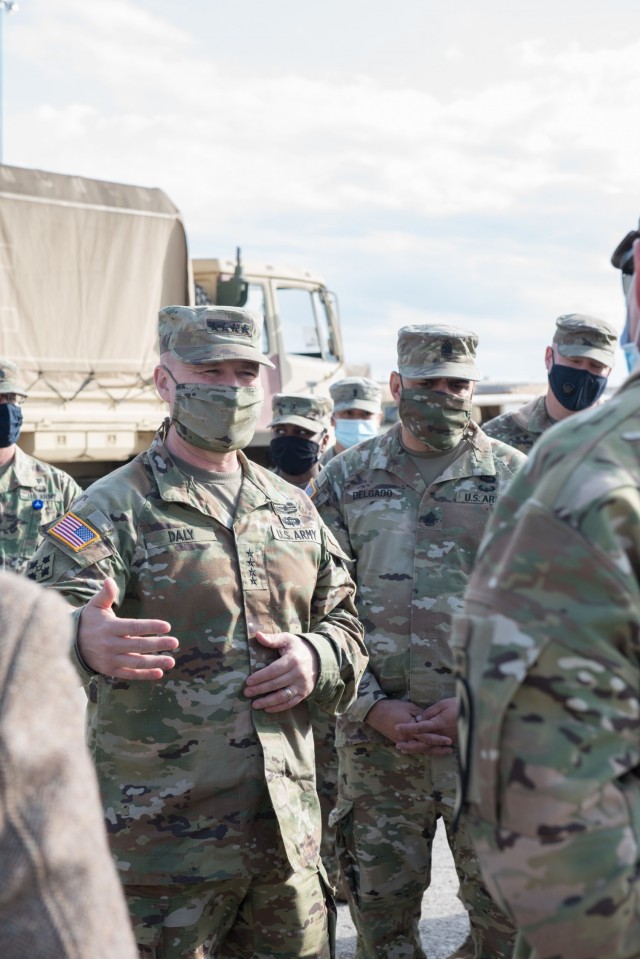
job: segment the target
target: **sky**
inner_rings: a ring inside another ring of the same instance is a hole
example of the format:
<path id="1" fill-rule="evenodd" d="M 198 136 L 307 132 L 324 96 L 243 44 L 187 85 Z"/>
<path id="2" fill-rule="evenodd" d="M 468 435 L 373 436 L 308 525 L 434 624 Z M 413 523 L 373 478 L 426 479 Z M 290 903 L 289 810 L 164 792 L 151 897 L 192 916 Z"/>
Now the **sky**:
<path id="1" fill-rule="evenodd" d="M 21 0 L 18 12 L 2 16 L 2 160 L 8 164 L 162 188 L 181 210 L 192 256 L 231 256 L 240 245 L 246 260 L 266 260 L 319 272 L 338 297 L 348 363 L 369 363 L 373 377 L 385 378 L 394 365 L 398 328 L 411 323 L 448 323 L 478 332 L 478 363 L 485 379 L 512 382 L 543 382 L 545 353 L 558 315 L 577 311 L 603 317 L 620 329 L 625 319 L 620 277 L 608 260 L 619 240 L 637 225 L 640 212 L 640 4 L 635 0 L 611 0 L 605 5 L 573 0 L 464 0 L 446 5 L 439 0 L 323 0 L 322 4 L 293 0 Z M 620 382 L 625 368 L 621 352 L 611 382 Z"/>

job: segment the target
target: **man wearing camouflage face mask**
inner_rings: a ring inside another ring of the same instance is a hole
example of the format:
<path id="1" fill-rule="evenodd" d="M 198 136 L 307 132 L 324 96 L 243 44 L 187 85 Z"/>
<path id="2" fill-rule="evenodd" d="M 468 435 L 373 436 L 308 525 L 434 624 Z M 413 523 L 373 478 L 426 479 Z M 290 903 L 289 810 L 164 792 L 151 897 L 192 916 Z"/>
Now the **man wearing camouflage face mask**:
<path id="1" fill-rule="evenodd" d="M 251 438 L 261 408 L 260 367 L 272 365 L 260 352 L 262 317 L 241 309 L 171 306 L 160 312 L 156 386 L 171 412 L 149 450 L 97 483 L 60 519 L 49 525 L 31 570 L 32 577 L 57 589 L 77 608 L 74 658 L 89 695 L 90 740 L 99 778 L 111 848 L 120 871 L 141 957 L 152 959 L 200 959 L 209 952 L 220 959 L 331 957 L 332 904 L 319 858 L 320 812 L 314 781 L 314 752 L 307 699 L 330 714 L 349 705 L 366 660 L 345 556 L 304 493 L 248 460 L 240 450 Z"/>
<path id="2" fill-rule="evenodd" d="M 398 339 L 398 370 L 390 375 L 391 393 L 399 406 L 400 422 L 386 433 L 366 441 L 333 459 L 307 489 L 323 518 L 355 563 L 357 603 L 370 659 L 353 706 L 336 720 L 339 763 L 339 799 L 333 819 L 337 827 L 337 849 L 346 877 L 351 910 L 358 933 L 358 959 L 400 955 L 424 959 L 418 927 L 422 897 L 430 882 L 431 845 L 439 817 L 444 821 L 460 880 L 460 895 L 470 915 L 471 937 L 455 955 L 461 957 L 510 957 L 515 932 L 487 894 L 464 823 L 453 833 L 453 812 L 456 792 L 455 723 L 457 714 L 448 637 L 452 617 L 461 600 L 485 524 L 501 492 L 506 489 L 525 458 L 520 452 L 487 437 L 471 419 L 472 388 L 479 375 L 475 364 L 476 334 L 448 326 L 425 325 L 402 327 Z"/>

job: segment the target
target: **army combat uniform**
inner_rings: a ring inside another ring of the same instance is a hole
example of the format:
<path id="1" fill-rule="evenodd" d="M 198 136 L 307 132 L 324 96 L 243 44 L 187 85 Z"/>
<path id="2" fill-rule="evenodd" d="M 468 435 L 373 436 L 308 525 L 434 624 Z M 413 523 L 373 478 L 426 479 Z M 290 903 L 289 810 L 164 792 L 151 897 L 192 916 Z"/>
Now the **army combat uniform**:
<path id="1" fill-rule="evenodd" d="M 323 911 L 310 902 L 308 915 L 286 917 L 285 883 L 317 879 L 320 820 L 314 777 L 314 754 L 307 702 L 275 715 L 253 708 L 243 693 L 247 676 L 278 656 L 254 639 L 255 631 L 292 632 L 308 640 L 318 654 L 319 677 L 310 699 L 329 712 L 344 709 L 351 701 L 366 658 L 353 603 L 353 587 L 342 552 L 305 495 L 239 455 L 243 478 L 234 520 L 209 489 L 181 472 L 164 446 L 162 430 L 147 453 L 94 484 L 63 520 L 50 525 L 30 575 L 62 592 L 76 607 L 86 603 L 108 575 L 115 579 L 118 591 L 117 612 L 122 617 L 167 619 L 180 643 L 175 666 L 161 681 L 131 682 L 91 673 L 75 653 L 89 693 L 89 739 L 98 772 L 110 844 L 135 913 L 136 888 L 182 886 L 186 900 L 180 921 L 167 920 L 159 889 L 157 907 L 144 915 L 150 951 L 157 940 L 159 926 L 185 925 L 184 916 L 211 921 L 212 898 L 220 884 L 231 884 L 240 903 L 250 883 L 278 883 L 279 897 L 264 898 L 263 913 L 220 915 L 215 924 L 217 938 L 207 944 L 218 958 L 254 954 L 242 937 L 260 935 L 273 957 L 291 954 L 291 943 L 270 942 L 272 917 L 281 914 L 301 941 L 315 922 L 326 922 Z"/>
<path id="2" fill-rule="evenodd" d="M 549 393 L 534 399 L 516 411 L 504 413 L 483 424 L 483 430 L 489 435 L 528 454 L 536 441 L 556 422 L 548 413 L 547 395 L 556 400 L 567 416 L 590 405 L 593 399 L 586 399 L 578 406 L 572 405 L 572 400 L 576 395 L 576 384 L 571 382 L 555 383 L 552 373 L 558 369 L 555 358 L 550 370 Z M 592 359 L 609 368 L 613 366 L 617 339 L 616 331 L 605 320 L 583 314 L 566 314 L 557 318 L 553 341 L 553 349 L 559 357 L 574 360 Z M 602 379 L 601 390 L 606 385 L 606 375 Z M 583 370 L 578 376 L 590 375 Z"/>
<path id="3" fill-rule="evenodd" d="M 526 459 L 518 452 L 488 438 L 472 423 L 462 452 L 428 487 L 401 442 L 401 425 L 344 452 L 329 463 L 310 487 L 314 504 L 345 550 L 356 562 L 357 601 L 370 660 L 354 704 L 337 721 L 337 741 L 340 758 L 339 802 L 336 814 L 338 850 L 356 908 L 356 923 L 364 956 L 423 958 L 418 928 L 422 896 L 430 881 L 431 846 L 438 816 L 443 816 L 457 865 L 463 901 L 471 914 L 472 927 L 483 956 L 505 955 L 504 946 L 511 936 L 483 887 L 471 844 L 462 831 L 454 836 L 451 827 L 456 788 L 455 756 L 403 755 L 392 743 L 364 720 L 372 706 L 382 698 L 404 699 L 425 707 L 455 694 L 449 641 L 450 618 L 459 607 L 485 524 L 500 494 Z"/>
<path id="4" fill-rule="evenodd" d="M 0 568 L 23 574 L 41 539 L 41 531 L 44 526 L 65 512 L 82 492 L 80 486 L 66 473 L 23 452 L 20 448 L 16 447 L 14 459 L 4 470 L 0 470 Z"/>
<path id="5" fill-rule="evenodd" d="M 515 411 L 502 414 L 483 424 L 483 430 L 487 435 L 528 454 L 534 444 L 544 432 L 556 422 L 547 413 L 544 394 L 532 400 Z"/>
<path id="6" fill-rule="evenodd" d="M 329 817 L 336 803 L 337 793 L 338 761 L 335 745 L 335 718 L 311 702 L 309 706 L 314 734 L 316 771 L 316 783 L 322 819 L 321 857 L 334 892 L 339 884 L 339 871 L 335 853 L 335 830 L 329 826 Z M 293 425 L 309 431 L 313 435 L 326 432 L 329 428 L 332 403 L 330 399 L 321 395 L 301 395 L 275 394 L 272 398 L 272 419 L 268 426 L 273 429 L 279 426 Z M 303 490 L 307 487 L 309 478 L 318 474 L 321 468 L 321 460 L 314 464 L 309 474 L 305 473 L 303 482 L 296 482 L 296 475 L 286 474 L 287 481 Z M 282 470 L 276 465 L 271 471 L 277 476 L 284 477 Z M 290 439 L 294 444 L 297 439 Z"/>
<path id="7" fill-rule="evenodd" d="M 455 621 L 453 642 L 465 706 L 460 722 L 460 740 L 469 740 L 465 759 L 465 804 L 488 888 L 520 929 L 517 959 L 637 959 L 640 952 L 640 377 L 636 373 L 606 405 L 581 414 L 543 438 L 493 516 L 467 591 L 465 612 Z"/>

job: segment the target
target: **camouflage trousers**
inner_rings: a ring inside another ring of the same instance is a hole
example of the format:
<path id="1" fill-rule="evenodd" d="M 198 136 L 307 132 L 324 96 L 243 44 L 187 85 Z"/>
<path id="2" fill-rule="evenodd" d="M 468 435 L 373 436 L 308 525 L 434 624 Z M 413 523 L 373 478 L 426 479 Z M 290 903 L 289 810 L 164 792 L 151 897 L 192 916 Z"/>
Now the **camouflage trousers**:
<path id="1" fill-rule="evenodd" d="M 464 821 L 454 833 L 452 826 L 457 777 L 454 757 L 403 756 L 393 745 L 367 743 L 338 748 L 340 765 L 338 806 L 331 819 L 337 829 L 337 850 L 346 883 L 352 916 L 358 935 L 356 959 L 426 959 L 420 940 L 419 923 L 423 894 L 430 885 L 432 845 L 438 818 L 444 821 L 460 884 L 460 899 L 468 910 L 476 959 L 511 959 L 516 932 L 501 910 L 495 905 L 483 883 L 476 855 Z"/>
<path id="2" fill-rule="evenodd" d="M 638 833 L 626 823 L 606 829 L 606 819 L 596 828 L 569 835 L 555 836 L 547 842 L 486 823 L 471 816 L 468 821 L 488 887 L 496 899 L 511 916 L 520 931 L 513 959 L 638 959 L 640 955 L 640 858 Z"/>
<path id="3" fill-rule="evenodd" d="M 337 802 L 338 782 L 338 756 L 335 744 L 335 717 L 326 713 L 310 702 L 309 707 L 313 730 L 315 755 L 316 779 L 316 787 L 322 816 L 321 858 L 330 882 L 334 890 L 339 886 L 339 868 L 335 848 L 335 828 L 329 825 L 329 817 Z"/>
<path id="4" fill-rule="evenodd" d="M 319 872 L 307 870 L 295 873 L 286 880 L 267 875 L 256 878 L 241 876 L 230 880 L 184 885 L 154 886 L 124 886 L 125 892 L 141 959 L 280 959 L 334 959 L 336 912 L 332 898 Z"/>

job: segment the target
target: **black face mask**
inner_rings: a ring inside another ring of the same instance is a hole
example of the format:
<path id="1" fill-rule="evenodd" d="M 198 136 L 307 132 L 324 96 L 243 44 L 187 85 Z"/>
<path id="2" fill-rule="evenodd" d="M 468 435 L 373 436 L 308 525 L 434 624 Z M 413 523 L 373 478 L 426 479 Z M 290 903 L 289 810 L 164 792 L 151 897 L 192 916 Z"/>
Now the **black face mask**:
<path id="1" fill-rule="evenodd" d="M 6 448 L 16 443 L 19 437 L 23 419 L 22 410 L 17 404 L 11 403 L 4 403 L 0 405 L 0 448 Z"/>
<path id="2" fill-rule="evenodd" d="M 585 409 L 593 405 L 603 393 L 607 384 L 607 377 L 594 374 L 584 369 L 578 369 L 554 363 L 548 375 L 549 382 L 552 392 L 560 404 L 566 409 L 575 412 Z"/>
<path id="3" fill-rule="evenodd" d="M 270 456 L 274 465 L 284 473 L 290 476 L 300 476 L 310 471 L 319 459 L 319 444 L 304 438 L 293 436 L 276 436 L 270 443 Z"/>

